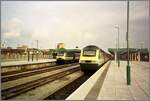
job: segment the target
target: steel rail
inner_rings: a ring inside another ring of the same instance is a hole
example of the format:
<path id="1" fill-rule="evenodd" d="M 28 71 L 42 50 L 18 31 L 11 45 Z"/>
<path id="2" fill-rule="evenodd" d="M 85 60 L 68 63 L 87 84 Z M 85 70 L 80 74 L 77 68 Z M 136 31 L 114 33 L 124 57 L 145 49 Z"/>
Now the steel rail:
<path id="1" fill-rule="evenodd" d="M 24 84 L 19 85 L 11 88 L 6 89 L 1 91 L 2 95 L 2 99 L 4 100 L 9 99 L 20 94 L 28 91 L 37 87 L 41 86 L 45 84 L 53 81 L 63 77 L 70 74 L 80 70 L 80 69 L 79 67 L 75 67 L 64 71 L 59 71 L 61 72 L 51 75 L 50 75 L 46 77 L 42 78 L 29 82 L 28 82 Z"/>
<path id="2" fill-rule="evenodd" d="M 5 72 L 1 73 L 1 76 L 10 75 L 18 73 L 30 71 L 44 68 L 50 67 L 57 66 L 57 64 L 54 64 L 54 65 L 42 67 L 36 68 L 30 68 L 32 69 L 28 68 L 29 69 L 16 70 Z"/>
<path id="3" fill-rule="evenodd" d="M 65 65 L 67 64 L 63 65 L 59 65 L 51 66 L 40 68 L 35 69 L 28 71 L 23 71 L 19 73 L 6 75 L 5 76 L 1 76 L 1 81 L 4 82 L 15 80 L 21 78 L 30 76 L 43 73 L 46 72 L 47 72 L 59 69 L 63 68 L 67 66 L 74 65 L 78 64 L 76 63 L 72 64 L 69 64 Z"/>

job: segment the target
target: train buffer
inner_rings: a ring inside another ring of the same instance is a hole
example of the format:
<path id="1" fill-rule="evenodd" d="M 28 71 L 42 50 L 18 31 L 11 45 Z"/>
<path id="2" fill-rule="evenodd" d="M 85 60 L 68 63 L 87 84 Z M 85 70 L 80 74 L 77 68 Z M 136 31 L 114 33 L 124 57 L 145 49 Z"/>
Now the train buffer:
<path id="1" fill-rule="evenodd" d="M 131 68 L 131 85 L 127 85 L 126 74 L 126 68 L 127 62 L 125 61 L 120 61 L 120 66 L 119 68 L 116 61 L 111 61 L 110 66 L 109 63 L 106 64 L 94 74 L 84 83 L 68 97 L 67 96 L 66 100 L 147 100 L 150 98 L 149 91 L 149 81 L 148 83 L 149 77 L 149 62 L 136 62 L 134 61 L 130 62 Z"/>

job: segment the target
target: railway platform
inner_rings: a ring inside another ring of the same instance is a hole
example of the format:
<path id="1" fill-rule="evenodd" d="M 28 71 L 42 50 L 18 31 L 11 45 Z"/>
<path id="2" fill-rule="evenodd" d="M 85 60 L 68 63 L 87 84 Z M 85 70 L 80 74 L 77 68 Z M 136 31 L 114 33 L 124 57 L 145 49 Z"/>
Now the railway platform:
<path id="1" fill-rule="evenodd" d="M 56 61 L 56 59 L 43 59 L 36 61 L 37 60 L 31 61 L 15 61 L 1 62 L 1 73 L 13 71 L 27 69 L 38 68 L 48 66 L 54 65 Z"/>
<path id="2" fill-rule="evenodd" d="M 120 66 L 119 68 L 116 61 L 111 61 L 111 64 L 107 63 L 100 69 L 94 74 L 84 83 L 75 91 L 68 97 L 67 96 L 66 100 L 149 100 L 150 96 L 149 91 L 149 62 L 134 62 L 136 61 L 130 62 L 131 68 L 131 85 L 127 85 L 126 74 L 126 68 L 127 62 L 125 61 L 120 61 Z"/>
<path id="3" fill-rule="evenodd" d="M 18 65 L 31 64 L 40 63 L 51 62 L 55 62 L 57 60 L 55 59 L 39 59 L 41 60 L 36 61 L 38 60 L 30 61 L 13 61 L 1 62 L 1 66 L 9 66 Z"/>

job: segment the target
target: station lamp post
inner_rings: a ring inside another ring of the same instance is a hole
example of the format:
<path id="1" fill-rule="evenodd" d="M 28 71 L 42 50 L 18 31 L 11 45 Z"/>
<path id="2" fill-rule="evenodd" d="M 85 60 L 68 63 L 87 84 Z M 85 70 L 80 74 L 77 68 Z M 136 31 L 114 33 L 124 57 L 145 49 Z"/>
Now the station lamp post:
<path id="1" fill-rule="evenodd" d="M 40 41 L 36 40 L 37 44 L 37 48 L 36 55 L 36 59 L 38 62 L 38 52 L 39 54 L 38 50 L 39 52 L 38 46 L 38 42 Z"/>
<path id="2" fill-rule="evenodd" d="M 131 83 L 131 76 L 130 73 L 131 75 L 130 71 L 131 73 L 130 69 L 129 58 L 129 42 L 128 38 L 129 26 L 129 0 L 127 0 L 127 31 L 126 35 L 127 45 L 127 70 L 126 68 L 127 74 L 127 85 L 130 85 Z"/>
<path id="3" fill-rule="evenodd" d="M 115 41 L 115 44 L 116 48 L 114 52 L 115 57 L 114 57 L 117 64 L 117 41 Z M 117 39 L 117 38 L 116 37 L 116 39 Z"/>
<path id="4" fill-rule="evenodd" d="M 30 53 L 28 47 L 27 49 L 27 56 L 29 62 L 30 60 Z"/>
<path id="5" fill-rule="evenodd" d="M 117 55 L 118 67 L 120 67 L 120 61 L 119 48 L 119 31 L 120 29 L 118 25 L 116 25 L 115 28 L 117 28 L 118 33 L 117 44 L 118 42 L 117 47 Z"/>
<path id="6" fill-rule="evenodd" d="M 36 59 L 38 62 L 38 57 L 39 51 L 37 49 L 36 53 L 37 55 Z"/>
<path id="7" fill-rule="evenodd" d="M 32 62 L 34 57 L 33 56 L 33 51 L 34 50 L 30 51 Z"/>

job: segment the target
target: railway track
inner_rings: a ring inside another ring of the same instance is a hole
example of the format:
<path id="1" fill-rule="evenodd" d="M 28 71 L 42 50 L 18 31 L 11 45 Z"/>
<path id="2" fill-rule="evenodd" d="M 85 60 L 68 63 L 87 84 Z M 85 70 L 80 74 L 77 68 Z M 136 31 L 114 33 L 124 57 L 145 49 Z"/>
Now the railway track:
<path id="1" fill-rule="evenodd" d="M 43 85 L 53 81 L 57 79 L 61 78 L 65 76 L 80 70 L 79 65 L 75 65 L 77 66 L 72 66 L 61 69 L 59 72 L 45 77 L 41 78 L 28 82 L 27 82 L 23 84 L 17 85 L 13 87 L 5 89 L 2 89 L 2 99 L 4 100 L 9 99 L 16 96 L 20 94 L 28 91 L 35 88 Z"/>
<path id="2" fill-rule="evenodd" d="M 15 70 L 4 72 L 1 73 L 1 76 L 9 75 L 13 74 L 17 74 L 18 73 L 30 71 L 40 69 L 50 67 L 57 66 L 57 64 L 52 64 L 54 65 L 42 67 L 36 68 L 27 68 L 26 70 L 26 68 L 18 70 Z M 7 68 L 9 68 L 8 66 Z M 21 68 L 21 67 L 20 66 L 20 68 Z"/>
<path id="3" fill-rule="evenodd" d="M 5 82 L 18 79 L 20 78 L 29 76 L 38 74 L 51 71 L 63 68 L 67 66 L 75 65 L 78 63 L 74 63 L 72 64 L 58 65 L 51 66 L 40 68 L 31 69 L 24 71 L 16 71 L 15 73 L 15 71 L 2 74 L 1 79 L 2 82 Z"/>

